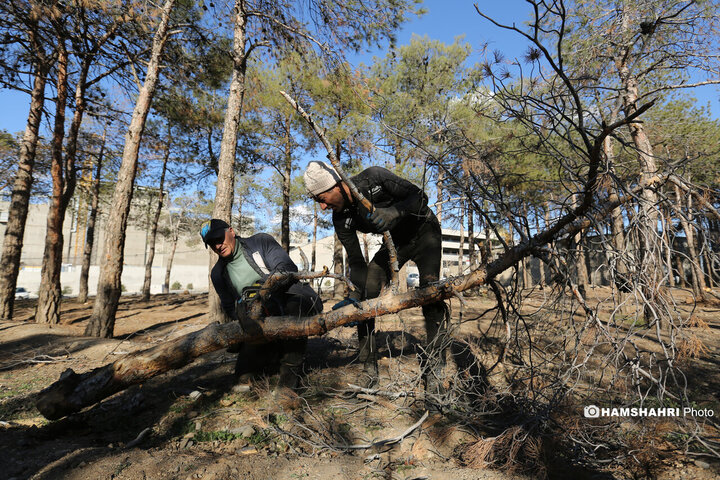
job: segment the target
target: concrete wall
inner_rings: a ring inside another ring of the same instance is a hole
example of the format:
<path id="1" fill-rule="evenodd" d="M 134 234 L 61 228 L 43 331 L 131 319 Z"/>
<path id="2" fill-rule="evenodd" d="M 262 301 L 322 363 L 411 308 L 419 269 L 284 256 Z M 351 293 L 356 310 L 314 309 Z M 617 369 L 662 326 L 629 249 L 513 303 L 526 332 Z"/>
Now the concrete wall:
<path id="1" fill-rule="evenodd" d="M 186 289 L 188 284 L 192 284 L 192 291 L 208 291 L 208 265 L 197 266 L 179 265 L 173 267 L 171 271 L 170 286 L 175 282 L 179 282 L 182 286 L 182 290 Z M 127 293 L 140 293 L 143 284 L 145 271 L 143 266 L 132 266 L 126 265 L 123 270 L 121 282 Z M 37 295 L 40 283 L 41 267 L 27 266 L 22 268 L 19 273 L 17 286 L 26 288 L 33 295 Z M 65 265 L 61 274 L 61 288 L 70 288 L 69 295 L 77 295 L 79 288 L 80 266 Z M 161 266 L 154 266 L 152 270 L 151 293 L 162 293 L 162 285 L 164 281 L 166 269 Z M 99 266 L 90 266 L 88 286 L 90 296 L 96 294 L 99 271 Z"/>

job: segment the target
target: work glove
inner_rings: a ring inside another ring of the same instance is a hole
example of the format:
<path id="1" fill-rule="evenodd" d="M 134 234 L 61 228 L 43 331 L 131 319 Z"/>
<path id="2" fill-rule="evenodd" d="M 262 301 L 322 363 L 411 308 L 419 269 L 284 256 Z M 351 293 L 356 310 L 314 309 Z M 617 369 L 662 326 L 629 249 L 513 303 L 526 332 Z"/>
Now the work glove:
<path id="1" fill-rule="evenodd" d="M 332 306 L 332 310 L 336 310 L 351 304 L 355 306 L 356 308 L 360 308 L 358 301 L 350 297 L 346 297 L 346 298 Z M 359 323 L 355 321 L 344 325 L 346 327 L 357 326 Z"/>
<path id="2" fill-rule="evenodd" d="M 397 208 L 391 206 L 386 208 L 375 208 L 375 210 L 367 215 L 367 217 L 373 224 L 380 233 L 392 229 L 400 218 L 400 214 Z"/>

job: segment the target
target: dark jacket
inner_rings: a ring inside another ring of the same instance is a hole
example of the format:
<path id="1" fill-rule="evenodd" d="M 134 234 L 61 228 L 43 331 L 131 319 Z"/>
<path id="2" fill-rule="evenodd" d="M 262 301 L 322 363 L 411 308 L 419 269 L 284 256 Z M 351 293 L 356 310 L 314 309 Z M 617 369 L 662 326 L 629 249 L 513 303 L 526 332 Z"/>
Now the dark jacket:
<path id="1" fill-rule="evenodd" d="M 297 266 L 273 237 L 265 233 L 260 233 L 247 238 L 243 238 L 236 236 L 237 248 L 241 248 L 246 260 L 250 265 L 260 276 L 262 281 L 266 280 L 271 273 L 298 272 Z M 227 274 L 226 267 L 228 260 L 220 258 L 211 271 L 211 279 L 214 287 L 220 298 L 222 307 L 228 316 L 234 319 L 238 319 L 236 306 L 241 297 L 241 292 L 236 292 Z M 272 294 L 266 303 L 271 304 L 272 315 L 284 315 L 283 306 L 289 295 L 299 295 L 309 297 L 320 306 L 318 311 L 322 311 L 322 303 L 314 290 L 304 283 L 296 282 L 291 285 Z"/>
<path id="2" fill-rule="evenodd" d="M 350 179 L 374 207 L 386 208 L 392 206 L 398 209 L 401 218 L 389 232 L 396 247 L 408 244 L 417 234 L 421 226 L 430 221 L 438 222 L 435 215 L 429 208 L 427 195 L 417 186 L 382 167 L 370 167 Z M 367 217 L 369 212 L 361 205 L 354 202 L 342 211 L 333 214 L 333 222 L 335 230 L 347 253 L 351 280 L 358 287 L 363 288 L 367 275 L 367 267 L 356 232 L 371 233 L 380 233 Z"/>

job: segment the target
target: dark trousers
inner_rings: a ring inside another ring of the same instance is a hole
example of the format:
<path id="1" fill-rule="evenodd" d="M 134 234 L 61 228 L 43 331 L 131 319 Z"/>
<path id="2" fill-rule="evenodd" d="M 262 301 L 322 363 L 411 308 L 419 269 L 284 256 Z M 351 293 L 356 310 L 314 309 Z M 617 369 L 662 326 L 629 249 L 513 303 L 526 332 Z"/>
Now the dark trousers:
<path id="1" fill-rule="evenodd" d="M 277 340 L 262 344 L 243 343 L 240 347 L 235 368 L 235 374 L 237 378 L 246 373 L 271 375 L 284 368 L 293 370 L 298 374 L 302 366 L 307 342 L 306 338 L 287 340 Z M 313 289 L 308 284 L 292 288 L 294 293 L 287 292 L 272 296 L 265 304 L 268 315 L 277 316 L 283 315 L 298 318 L 322 312 L 322 301 Z"/>
<path id="2" fill-rule="evenodd" d="M 399 266 L 403 265 L 409 260 L 414 261 L 418 268 L 420 288 L 430 283 L 438 281 L 442 258 L 442 241 L 441 228 L 437 219 L 433 216 L 421 227 L 417 233 L 409 242 L 396 245 Z M 426 349 L 431 353 L 430 357 L 444 364 L 444 358 L 442 352 L 447 331 L 445 320 L 446 305 L 441 301 L 422 306 L 425 324 L 426 338 Z M 368 266 L 368 270 L 365 294 L 367 298 L 376 298 L 390 277 L 390 267 L 389 254 L 387 249 L 384 245 L 375 255 Z M 360 348 L 359 361 L 365 361 L 369 359 L 368 355 L 376 356 L 370 349 L 375 350 L 374 340 L 375 318 L 358 325 L 358 333 Z M 424 356 L 424 364 L 432 368 L 436 365 L 427 365 L 428 357 Z"/>

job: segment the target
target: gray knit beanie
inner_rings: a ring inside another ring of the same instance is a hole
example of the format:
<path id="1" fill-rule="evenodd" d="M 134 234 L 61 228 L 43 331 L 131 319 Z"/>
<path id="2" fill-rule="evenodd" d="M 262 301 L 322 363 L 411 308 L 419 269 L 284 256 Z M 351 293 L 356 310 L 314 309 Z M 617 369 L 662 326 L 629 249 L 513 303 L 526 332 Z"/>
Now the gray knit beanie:
<path id="1" fill-rule="evenodd" d="M 320 161 L 310 161 L 306 169 L 304 175 L 305 186 L 310 195 L 314 196 L 324 192 L 334 187 L 342 179 L 332 167 L 325 163 Z"/>

